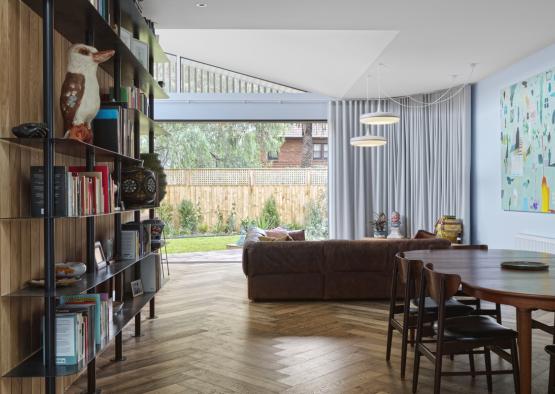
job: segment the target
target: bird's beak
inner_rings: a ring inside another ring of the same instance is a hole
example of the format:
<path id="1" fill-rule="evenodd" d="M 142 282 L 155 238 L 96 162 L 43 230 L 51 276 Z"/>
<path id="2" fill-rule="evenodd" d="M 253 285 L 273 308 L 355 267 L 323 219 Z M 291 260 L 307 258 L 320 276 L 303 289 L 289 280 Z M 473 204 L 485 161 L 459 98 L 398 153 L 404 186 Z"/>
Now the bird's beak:
<path id="1" fill-rule="evenodd" d="M 100 51 L 92 55 L 94 62 L 99 64 L 104 62 L 108 60 L 114 55 L 115 51 L 113 50 L 108 50 L 104 51 Z"/>

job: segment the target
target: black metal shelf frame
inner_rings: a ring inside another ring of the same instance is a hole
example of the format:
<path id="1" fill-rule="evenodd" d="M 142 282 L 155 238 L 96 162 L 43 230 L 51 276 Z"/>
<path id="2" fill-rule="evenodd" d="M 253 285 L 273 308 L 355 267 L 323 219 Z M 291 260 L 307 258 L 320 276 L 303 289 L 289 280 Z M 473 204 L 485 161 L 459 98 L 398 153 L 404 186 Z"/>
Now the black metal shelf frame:
<path id="1" fill-rule="evenodd" d="M 42 295 L 40 290 L 23 289 L 9 296 L 44 296 L 44 326 L 43 347 L 4 376 L 23 377 L 39 376 L 45 378 L 45 393 L 56 394 L 56 377 L 77 373 L 87 367 L 87 393 L 97 393 L 95 363 L 96 355 L 90 355 L 79 365 L 72 367 L 56 365 L 56 301 L 58 296 L 71 293 L 95 291 L 98 284 L 109 283 L 115 287 L 115 301 L 123 301 L 125 292 L 123 274 L 129 267 L 134 267 L 136 276 L 140 268 L 139 259 L 135 261 L 119 261 L 104 271 L 97 272 L 94 260 L 95 215 L 86 217 L 87 273 L 80 283 L 67 289 L 56 288 L 54 249 L 54 193 L 54 162 L 56 152 L 86 159 L 86 167 L 92 171 L 96 161 L 113 161 L 116 183 L 120 185 L 122 164 L 135 164 L 139 161 L 141 127 L 148 127 L 149 153 L 153 153 L 156 123 L 152 121 L 154 113 L 154 97 L 165 98 L 166 94 L 153 77 L 154 59 L 160 60 L 162 51 L 154 36 L 130 0 L 114 0 L 114 22 L 118 26 L 124 21 L 132 24 L 135 36 L 149 41 L 150 49 L 148 69 L 144 67 L 125 45 L 114 30 L 105 22 L 89 0 L 22 0 L 33 10 L 43 17 L 43 117 L 48 129 L 47 137 L 39 140 L 23 139 L 4 139 L 4 141 L 24 146 L 43 150 L 45 214 L 43 218 L 44 234 L 44 262 L 45 286 Z M 88 144 L 54 138 L 54 29 L 71 42 L 85 42 L 100 49 L 115 49 L 116 53 L 113 59 L 101 66 L 114 78 L 114 94 L 116 100 L 120 100 L 120 88 L 123 83 L 139 87 L 149 96 L 149 115 L 137 115 L 139 121 L 135 123 L 134 137 L 136 149 L 134 159 Z M 115 339 L 115 361 L 123 361 L 122 342 L 122 330 L 130 320 L 135 319 L 135 334 L 140 336 L 141 324 L 141 309 L 148 303 L 150 307 L 150 317 L 155 318 L 155 293 L 146 293 L 126 302 L 121 312 L 114 319 L 109 335 L 98 348 L 98 352 L 103 351 L 111 341 Z M 121 249 L 121 212 L 114 212 L 115 235 L 115 254 L 117 258 Z M 135 220 L 140 220 L 140 210 L 135 210 Z M 121 207 L 121 197 L 118 192 L 116 204 Z M 149 207 L 149 217 L 154 218 L 154 209 Z"/>

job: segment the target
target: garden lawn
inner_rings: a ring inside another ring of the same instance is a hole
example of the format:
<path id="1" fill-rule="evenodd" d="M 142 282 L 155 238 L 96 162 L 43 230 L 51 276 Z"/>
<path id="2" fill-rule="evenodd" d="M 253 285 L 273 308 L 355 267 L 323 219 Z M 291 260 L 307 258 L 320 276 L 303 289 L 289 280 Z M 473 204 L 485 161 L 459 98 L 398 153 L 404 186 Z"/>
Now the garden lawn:
<path id="1" fill-rule="evenodd" d="M 227 244 L 236 243 L 239 238 L 239 235 L 233 235 L 229 236 L 199 237 L 190 238 L 168 239 L 167 242 L 167 254 L 178 253 L 201 252 L 220 250 L 225 250 Z"/>

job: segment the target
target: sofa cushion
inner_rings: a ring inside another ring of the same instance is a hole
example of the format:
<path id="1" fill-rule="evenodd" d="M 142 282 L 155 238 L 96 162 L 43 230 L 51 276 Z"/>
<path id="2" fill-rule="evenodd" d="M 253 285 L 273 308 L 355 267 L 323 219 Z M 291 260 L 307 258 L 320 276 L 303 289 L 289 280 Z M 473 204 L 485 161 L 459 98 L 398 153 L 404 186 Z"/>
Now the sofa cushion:
<path id="1" fill-rule="evenodd" d="M 323 248 L 324 242 L 298 241 L 300 242 L 277 242 L 259 242 L 248 245 L 245 249 L 247 262 L 244 261 L 244 270 L 248 276 L 275 274 L 304 273 L 323 273 Z"/>

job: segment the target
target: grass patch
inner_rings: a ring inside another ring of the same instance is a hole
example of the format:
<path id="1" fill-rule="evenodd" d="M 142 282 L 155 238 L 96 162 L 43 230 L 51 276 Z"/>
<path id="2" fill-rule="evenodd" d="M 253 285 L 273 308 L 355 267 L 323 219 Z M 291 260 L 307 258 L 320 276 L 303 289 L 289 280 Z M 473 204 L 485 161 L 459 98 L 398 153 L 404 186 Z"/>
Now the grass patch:
<path id="1" fill-rule="evenodd" d="M 227 244 L 237 242 L 239 235 L 233 235 L 229 236 L 201 237 L 188 238 L 172 239 L 167 240 L 167 250 L 168 254 L 177 253 L 202 252 L 207 251 L 225 250 Z"/>

